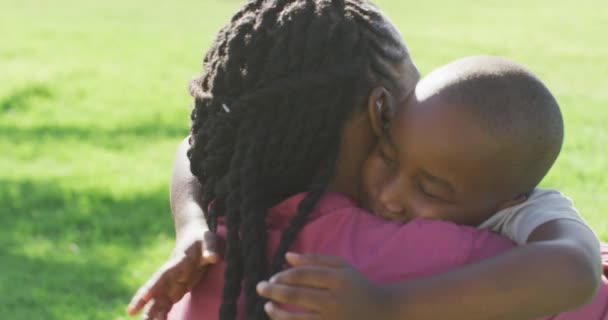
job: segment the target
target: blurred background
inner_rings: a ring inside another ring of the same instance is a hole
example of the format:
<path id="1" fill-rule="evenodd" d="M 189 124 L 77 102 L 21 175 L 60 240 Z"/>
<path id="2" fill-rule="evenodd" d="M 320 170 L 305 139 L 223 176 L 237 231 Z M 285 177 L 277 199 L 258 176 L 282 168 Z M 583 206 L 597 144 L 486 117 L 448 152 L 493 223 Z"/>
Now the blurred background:
<path id="1" fill-rule="evenodd" d="M 188 134 L 190 97 L 187 92 L 187 81 L 200 71 L 202 57 L 219 28 L 242 2 L 235 0 L 109 0 L 103 1 L 81 0 L 0 0 L 0 227 L 0 316 L 11 319 L 126 319 L 124 309 L 132 294 L 169 255 L 173 242 L 173 230 L 168 201 L 168 187 L 173 153 L 178 142 Z M 578 208 L 604 241 L 608 240 L 608 219 L 603 217 L 608 209 L 608 165 L 605 148 L 608 143 L 608 43 L 604 40 L 608 29 L 608 12 L 605 1 L 577 0 L 451 1 L 445 0 L 408 1 L 376 1 L 400 29 L 422 73 L 465 55 L 484 54 L 507 56 L 529 67 L 547 83 L 562 105 L 567 128 L 564 152 L 543 185 L 558 188 L 573 198 Z"/>

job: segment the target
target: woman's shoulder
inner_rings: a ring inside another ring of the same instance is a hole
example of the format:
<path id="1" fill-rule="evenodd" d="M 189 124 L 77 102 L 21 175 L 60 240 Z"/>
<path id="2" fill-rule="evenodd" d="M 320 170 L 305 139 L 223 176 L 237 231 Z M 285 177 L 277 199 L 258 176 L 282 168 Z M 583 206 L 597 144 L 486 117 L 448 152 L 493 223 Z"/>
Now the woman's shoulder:
<path id="1" fill-rule="evenodd" d="M 338 195 L 332 195 L 327 202 L 320 205 L 306 228 L 311 233 L 319 233 L 320 237 L 333 238 L 332 242 L 347 242 L 358 246 L 374 248 L 381 244 L 383 248 L 390 248 L 394 250 L 418 252 L 428 249 L 435 252 L 457 250 L 467 257 L 471 254 L 478 255 L 510 247 L 512 243 L 507 239 L 489 231 L 456 224 L 446 221 L 434 220 L 417 218 L 405 223 L 387 220 L 379 217 L 364 209 L 357 207 L 355 202 Z"/>

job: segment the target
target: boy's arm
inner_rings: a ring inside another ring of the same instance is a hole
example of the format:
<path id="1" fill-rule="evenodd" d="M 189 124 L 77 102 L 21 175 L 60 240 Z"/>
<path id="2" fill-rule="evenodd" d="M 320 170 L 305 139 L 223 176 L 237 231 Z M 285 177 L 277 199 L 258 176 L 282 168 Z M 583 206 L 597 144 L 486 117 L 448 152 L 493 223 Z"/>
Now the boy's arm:
<path id="1" fill-rule="evenodd" d="M 170 190 L 171 209 L 174 220 L 176 232 L 176 243 L 172 255 L 136 293 L 129 304 L 128 313 L 132 315 L 137 314 L 148 302 L 153 301 L 145 316 L 152 318 L 166 316 L 170 309 L 172 304 L 176 302 L 198 282 L 206 271 L 206 265 L 218 262 L 220 258 L 218 251 L 216 235 L 208 229 L 200 201 L 201 189 L 200 183 L 190 172 L 189 160 L 186 155 L 189 146 L 187 137 L 179 144 L 175 155 Z"/>
<path id="2" fill-rule="evenodd" d="M 170 188 L 170 197 L 171 211 L 173 216 L 176 233 L 176 237 L 179 241 L 192 227 L 204 232 L 209 231 L 205 218 L 201 202 L 201 187 L 200 183 L 195 176 L 193 176 L 190 170 L 190 163 L 187 157 L 187 152 L 189 147 L 188 136 L 178 145 L 174 160 Z"/>
<path id="3" fill-rule="evenodd" d="M 187 152 L 189 148 L 189 137 L 186 137 L 178 146 L 175 154 L 170 187 L 170 197 L 171 211 L 173 216 L 176 233 L 176 245 L 174 251 L 174 255 L 184 253 L 189 256 L 192 250 L 198 254 L 196 261 L 200 261 L 201 264 L 216 263 L 219 259 L 217 239 L 214 233 L 210 231 L 205 218 L 205 214 L 201 204 L 202 197 L 201 185 L 197 178 L 190 172 L 190 162 L 187 156 Z"/>
<path id="4" fill-rule="evenodd" d="M 361 274 L 343 262 L 336 262 L 336 258 L 308 256 L 288 256 L 287 261 L 295 267 L 274 275 L 270 282 L 263 282 L 258 287 L 258 293 L 275 302 L 304 308 L 308 313 L 296 314 L 273 303 L 267 305 L 267 311 L 273 320 L 316 320 L 321 319 L 352 320 L 376 318 L 383 319 L 425 320 L 446 319 L 461 320 L 516 320 L 531 319 L 551 315 L 583 305 L 593 297 L 600 280 L 600 259 L 598 242 L 594 234 L 583 224 L 570 220 L 555 220 L 539 226 L 529 238 L 529 243 L 483 261 L 445 273 L 418 280 L 411 280 L 387 286 L 373 285 Z"/>
<path id="5" fill-rule="evenodd" d="M 484 319 L 509 320 L 529 319 L 557 313 L 584 305 L 594 296 L 601 280 L 601 273 L 599 244 L 595 236 L 586 226 L 572 220 L 555 220 L 539 226 L 530 236 L 527 244 L 475 264 L 432 277 L 393 285 L 391 289 L 393 293 L 396 319 Z"/>

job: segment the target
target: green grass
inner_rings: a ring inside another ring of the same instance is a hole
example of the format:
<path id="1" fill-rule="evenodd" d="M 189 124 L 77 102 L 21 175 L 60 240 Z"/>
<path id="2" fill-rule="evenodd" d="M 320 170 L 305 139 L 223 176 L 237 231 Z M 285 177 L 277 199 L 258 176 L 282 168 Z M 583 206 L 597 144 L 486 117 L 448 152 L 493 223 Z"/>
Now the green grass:
<path id="1" fill-rule="evenodd" d="M 167 198 L 170 167 L 174 147 L 187 132 L 189 96 L 186 89 L 188 80 L 199 71 L 202 56 L 215 33 L 240 2 L 223 0 L 97 1 L 60 0 L 49 2 L 26 0 L 3 0 L 0 4 L 0 224 L 0 314 L 11 319 L 124 319 L 124 306 L 135 289 L 170 252 L 173 234 Z M 602 1 L 542 1 L 484 1 L 483 7 L 473 1 L 428 1 L 410 6 L 412 2 L 386 0 L 379 3 L 400 28 L 422 73 L 456 58 L 474 54 L 506 55 L 528 66 L 545 80 L 563 106 L 567 129 L 565 146 L 559 162 L 543 184 L 561 189 L 573 198 L 579 208 L 601 237 L 608 241 L 608 220 L 601 217 L 608 209 L 608 178 L 603 146 L 607 145 L 608 99 L 608 45 L 603 39 L 608 19 Z"/>

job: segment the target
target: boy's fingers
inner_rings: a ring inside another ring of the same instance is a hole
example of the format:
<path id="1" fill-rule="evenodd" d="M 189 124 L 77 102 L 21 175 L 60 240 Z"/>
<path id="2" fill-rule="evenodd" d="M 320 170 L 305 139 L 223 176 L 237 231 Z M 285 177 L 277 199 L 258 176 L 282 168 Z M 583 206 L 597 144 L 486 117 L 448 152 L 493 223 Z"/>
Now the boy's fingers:
<path id="1" fill-rule="evenodd" d="M 280 284 L 275 284 L 264 281 L 261 281 L 256 288 L 258 293 L 262 296 L 277 303 L 286 304 L 299 307 L 311 311 L 317 311 L 321 310 L 323 306 L 323 302 L 328 300 L 327 292 L 323 290 L 308 288 L 288 286 Z"/>
<path id="2" fill-rule="evenodd" d="M 196 271 L 191 274 L 186 284 L 186 288 L 187 292 L 190 292 L 194 288 L 207 272 L 207 266 L 198 267 L 200 268 L 200 271 L 196 272 Z"/>
<path id="3" fill-rule="evenodd" d="M 300 286 L 321 289 L 326 289 L 333 288 L 338 285 L 341 278 L 341 274 L 342 270 L 328 267 L 318 266 L 303 266 L 301 267 L 295 267 L 280 272 L 271 277 L 269 281 L 272 283 L 295 286 Z"/>
<path id="4" fill-rule="evenodd" d="M 200 262 L 201 265 L 212 264 L 218 263 L 221 259 L 219 252 L 218 240 L 217 235 L 211 232 L 206 232 L 204 235 L 204 239 L 202 251 L 202 258 Z"/>
<path id="5" fill-rule="evenodd" d="M 292 312 L 284 310 L 277 305 L 271 302 L 267 302 L 264 306 L 264 310 L 269 316 L 273 320 L 321 320 L 320 314 L 312 313 Z"/>
<path id="6" fill-rule="evenodd" d="M 285 256 L 288 263 L 294 266 L 313 265 L 318 265 L 337 268 L 343 268 L 350 266 L 345 261 L 337 257 L 315 254 L 300 254 L 291 252 L 287 252 Z"/>
<path id="7" fill-rule="evenodd" d="M 153 299 L 161 283 L 160 278 L 161 274 L 156 273 L 141 287 L 137 291 L 131 300 L 127 308 L 128 315 L 134 315 L 138 313 L 147 303 Z"/>
<path id="8" fill-rule="evenodd" d="M 151 305 L 144 313 L 142 316 L 142 320 L 166 320 L 169 312 L 171 308 L 171 304 L 167 301 L 163 300 L 154 300 Z"/>
<path id="9" fill-rule="evenodd" d="M 158 292 L 162 292 L 167 286 L 172 284 L 180 276 L 179 269 L 184 267 L 182 262 L 183 260 L 172 259 L 163 265 L 136 293 L 131 300 L 127 309 L 128 314 L 133 315 L 137 314 L 151 299 L 155 298 Z"/>
<path id="10" fill-rule="evenodd" d="M 213 250 L 203 249 L 202 257 L 200 263 L 202 265 L 214 264 L 218 263 L 221 259 L 219 255 L 214 251 Z"/>
<path id="11" fill-rule="evenodd" d="M 147 284 L 138 290 L 131 300 L 127 308 L 127 313 L 132 316 L 138 313 L 148 302 L 151 298 L 151 294 L 148 288 Z"/>
<path id="12" fill-rule="evenodd" d="M 189 256 L 185 255 L 181 257 L 181 259 L 176 261 L 174 266 L 168 269 L 163 275 L 163 276 L 169 277 L 172 273 L 175 277 L 175 282 L 180 283 L 186 283 L 187 281 L 198 266 L 194 257 Z"/>
<path id="13" fill-rule="evenodd" d="M 172 285 L 169 289 L 167 293 L 167 296 L 172 304 L 174 304 L 177 302 L 186 294 L 187 290 L 187 284 L 183 283 L 177 283 Z"/>

